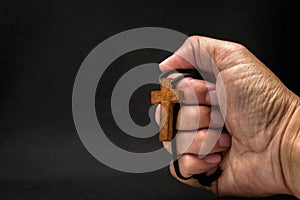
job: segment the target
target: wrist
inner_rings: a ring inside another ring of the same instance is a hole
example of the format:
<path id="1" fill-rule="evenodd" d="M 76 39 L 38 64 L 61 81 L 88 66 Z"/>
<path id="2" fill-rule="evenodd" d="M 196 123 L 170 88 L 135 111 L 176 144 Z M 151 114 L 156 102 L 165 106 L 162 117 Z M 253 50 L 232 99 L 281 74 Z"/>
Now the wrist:
<path id="1" fill-rule="evenodd" d="M 286 186 L 290 193 L 300 199 L 300 109 L 299 98 L 297 98 L 296 103 L 293 103 L 288 114 L 289 115 L 288 120 L 289 120 L 287 124 L 286 129 L 284 132 L 283 137 L 281 143 L 281 148 L 280 152 L 282 171 Z"/>

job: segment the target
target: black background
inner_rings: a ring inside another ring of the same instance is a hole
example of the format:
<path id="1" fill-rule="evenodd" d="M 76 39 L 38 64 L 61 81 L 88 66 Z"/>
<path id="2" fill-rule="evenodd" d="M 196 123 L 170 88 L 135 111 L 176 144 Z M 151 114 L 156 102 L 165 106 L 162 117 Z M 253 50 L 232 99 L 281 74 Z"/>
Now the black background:
<path id="1" fill-rule="evenodd" d="M 291 26 L 289 22 L 289 1 L 231 0 L 205 0 L 181 1 L 173 0 L 155 1 L 102 1 L 98 0 L 76 1 L 54 1 L 38 0 L 34 1 L 0 0 L 0 45 L 1 49 L 0 60 L 0 121 L 0 199 L 135 199 L 217 199 L 208 192 L 186 186 L 171 178 L 167 168 L 144 174 L 129 174 L 111 169 L 103 165 L 91 156 L 80 141 L 73 122 L 72 113 L 72 87 L 77 72 L 83 60 L 94 47 L 110 36 L 132 28 L 151 26 L 170 28 L 189 35 L 197 34 L 241 43 L 247 47 L 261 60 L 293 91 L 299 96 L 299 86 L 289 54 L 289 47 Z M 161 62 L 169 53 L 150 50 L 133 52 L 117 60 L 103 79 L 102 88 L 103 102 L 100 98 L 101 94 L 97 90 L 97 112 L 101 119 L 109 118 L 111 112 L 102 108 L 109 94 L 110 80 L 116 81 L 126 67 L 149 62 Z M 147 143 L 117 134 L 118 130 L 111 121 L 105 124 L 111 131 L 111 139 L 120 146 L 135 151 L 143 151 L 160 146 L 156 141 L 152 140 Z M 295 199 L 288 196 L 274 196 L 266 199 Z M 144 123 L 148 120 L 141 117 L 142 121 L 136 123 Z"/>

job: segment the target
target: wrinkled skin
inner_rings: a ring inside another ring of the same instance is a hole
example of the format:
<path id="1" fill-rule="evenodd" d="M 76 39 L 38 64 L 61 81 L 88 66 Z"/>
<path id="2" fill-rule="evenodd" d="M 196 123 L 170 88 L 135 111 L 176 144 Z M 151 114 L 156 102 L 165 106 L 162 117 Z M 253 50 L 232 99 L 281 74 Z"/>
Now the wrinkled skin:
<path id="1" fill-rule="evenodd" d="M 199 96 L 198 101 L 210 105 L 215 101 L 219 108 L 218 113 L 225 117 L 225 125 L 228 132 L 221 135 L 219 141 L 209 155 L 201 159 L 197 155 L 209 125 L 205 121 L 210 121 L 209 115 L 210 111 L 205 113 L 204 107 L 192 105 L 193 102 L 188 102 L 189 92 L 184 92 L 187 106 L 181 110 L 181 121 L 184 117 L 186 122 L 193 121 L 193 110 L 199 110 L 201 118 L 198 127 L 198 137 L 193 142 L 190 149 L 179 158 L 180 171 L 185 177 L 209 171 L 219 165 L 224 170 L 222 176 L 212 184 L 212 188 L 206 188 L 219 196 L 244 196 L 248 197 L 265 196 L 276 194 L 293 194 L 293 189 L 289 183 L 291 178 L 283 172 L 287 165 L 285 157 L 286 145 L 282 144 L 286 134 L 286 130 L 293 115 L 300 104 L 299 97 L 294 94 L 287 88 L 282 83 L 273 73 L 246 48 L 239 44 L 205 37 L 193 36 L 188 39 L 173 55 L 159 65 L 162 72 L 172 69 L 188 69 L 197 68 L 210 73 L 215 76 L 216 82 L 205 86 L 205 82 L 187 78 L 183 81 L 190 83 Z M 177 177 L 171 162 L 170 169 L 173 176 L 182 182 L 195 187 L 205 188 L 193 179 L 182 180 Z M 209 100 L 205 98 L 209 89 L 216 91 L 216 95 Z M 183 90 L 187 90 L 182 80 L 177 86 Z M 159 108 L 158 107 L 156 117 L 159 122 Z M 217 152 L 224 152 L 222 158 Z M 192 126 L 196 126 L 191 123 L 183 123 Z M 190 131 L 196 128 L 191 126 Z"/>

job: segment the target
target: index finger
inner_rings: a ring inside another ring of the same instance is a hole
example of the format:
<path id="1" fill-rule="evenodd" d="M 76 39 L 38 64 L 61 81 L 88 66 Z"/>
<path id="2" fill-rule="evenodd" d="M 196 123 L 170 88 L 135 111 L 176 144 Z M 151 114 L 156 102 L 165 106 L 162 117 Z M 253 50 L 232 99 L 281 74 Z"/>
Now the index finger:
<path id="1" fill-rule="evenodd" d="M 199 36 L 193 36 L 188 38 L 176 52 L 165 60 L 160 63 L 159 67 L 162 72 L 179 69 L 194 69 L 201 70 L 207 72 L 212 73 L 216 76 L 219 72 L 225 69 L 233 66 L 241 60 L 235 59 L 238 57 L 241 57 L 236 55 L 245 51 L 239 51 L 246 48 L 237 43 Z"/>

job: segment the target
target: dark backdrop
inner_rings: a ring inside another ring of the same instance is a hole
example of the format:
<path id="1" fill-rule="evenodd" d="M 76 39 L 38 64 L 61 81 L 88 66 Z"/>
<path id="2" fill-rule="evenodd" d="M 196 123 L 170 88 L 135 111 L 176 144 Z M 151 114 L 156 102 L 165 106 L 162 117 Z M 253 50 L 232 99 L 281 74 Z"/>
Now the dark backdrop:
<path id="1" fill-rule="evenodd" d="M 299 84 L 296 84 L 297 75 L 292 72 L 294 67 L 289 56 L 289 32 L 291 28 L 288 15 L 289 7 L 288 1 L 232 0 L 207 0 L 179 1 L 175 0 L 149 1 L 102 1 L 90 0 L 84 1 L 0 0 L 0 50 L 0 81 L 0 199 L 146 199 L 217 199 L 208 192 L 186 186 L 171 178 L 167 168 L 144 174 L 129 174 L 111 169 L 103 165 L 91 156 L 80 141 L 73 122 L 71 105 L 72 88 L 77 71 L 87 54 L 97 45 L 108 37 L 128 29 L 147 26 L 155 26 L 173 29 L 189 35 L 196 34 L 239 42 L 245 45 L 260 59 L 294 92 L 299 95 Z M 117 60 L 103 78 L 104 87 L 103 102 L 97 93 L 97 113 L 104 119 L 112 117 L 109 111 L 102 106 L 109 96 L 111 86 L 110 82 L 116 81 L 121 74 L 135 65 L 150 62 L 159 62 L 170 54 L 166 52 L 150 50 L 133 52 Z M 123 148 L 139 151 L 155 148 L 159 145 L 155 140 L 144 143 L 140 140 L 134 140 L 121 134 L 110 119 L 105 126 L 111 130 L 111 139 Z M 145 112 L 141 109 L 132 115 L 142 124 L 148 121 L 142 117 Z M 295 199 L 287 196 L 277 196 L 266 199 Z M 150 90 L 146 87 L 139 92 Z M 137 99 L 143 95 L 136 95 Z"/>

